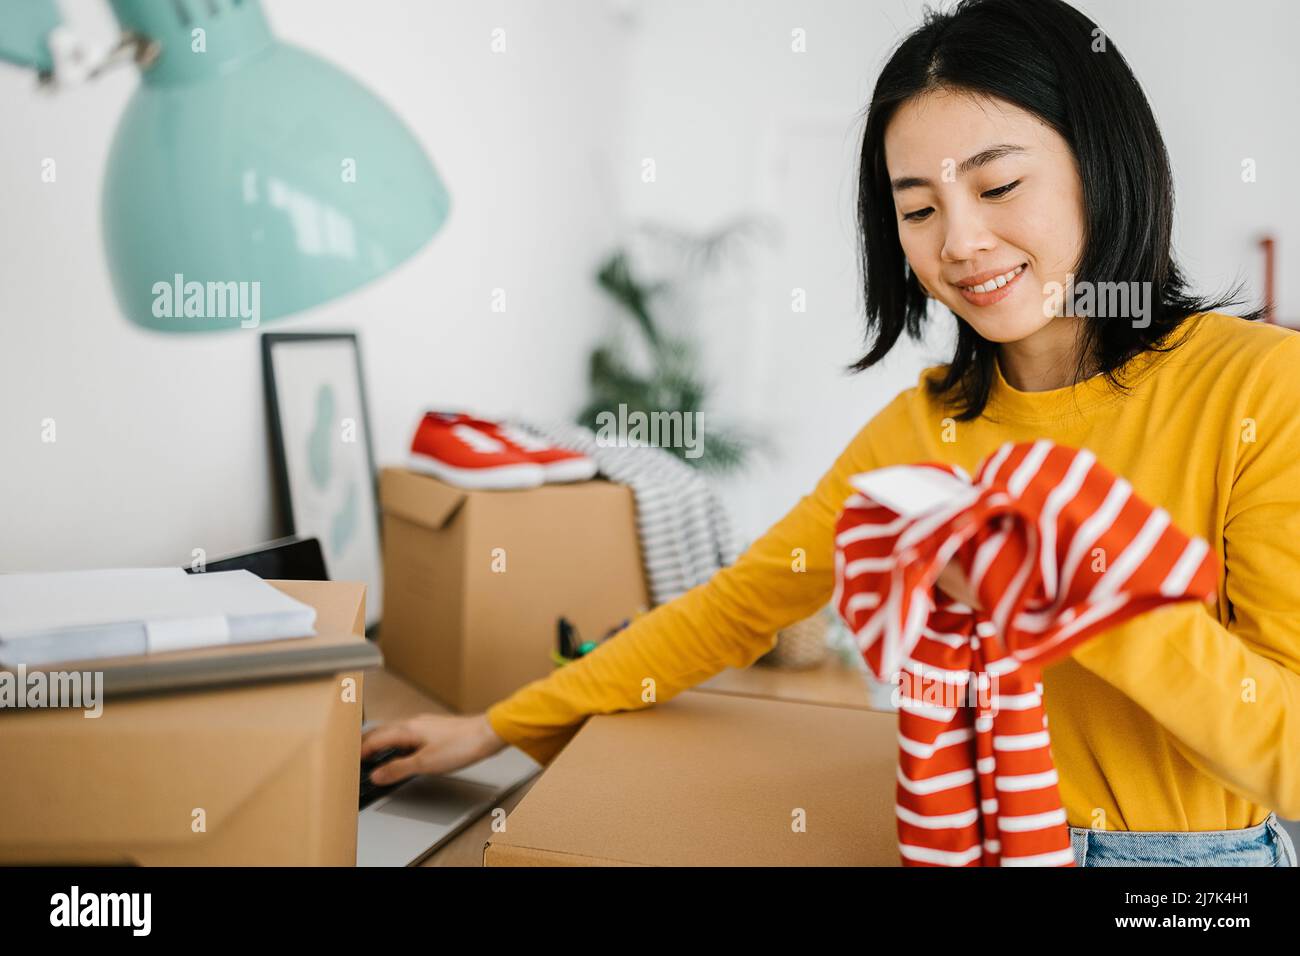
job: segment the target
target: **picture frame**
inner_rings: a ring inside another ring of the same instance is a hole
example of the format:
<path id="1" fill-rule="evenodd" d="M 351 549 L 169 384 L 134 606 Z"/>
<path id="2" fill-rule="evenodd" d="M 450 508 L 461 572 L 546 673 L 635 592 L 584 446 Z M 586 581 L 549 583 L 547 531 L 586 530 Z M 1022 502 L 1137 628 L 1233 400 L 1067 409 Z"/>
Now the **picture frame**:
<path id="1" fill-rule="evenodd" d="M 356 580 L 366 583 L 366 632 L 372 636 L 381 616 L 383 590 L 381 528 L 377 481 L 358 338 L 353 332 L 323 333 L 264 333 L 261 337 L 263 372 L 277 498 L 287 533 L 319 538 L 330 580 Z"/>

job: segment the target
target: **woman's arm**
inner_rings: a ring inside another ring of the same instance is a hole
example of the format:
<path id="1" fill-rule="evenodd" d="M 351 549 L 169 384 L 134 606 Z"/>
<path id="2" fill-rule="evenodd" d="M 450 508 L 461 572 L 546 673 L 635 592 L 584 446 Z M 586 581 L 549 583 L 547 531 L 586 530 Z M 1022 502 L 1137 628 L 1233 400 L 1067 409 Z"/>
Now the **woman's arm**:
<path id="1" fill-rule="evenodd" d="M 1290 818 L 1300 817 L 1300 336 L 1290 335 L 1269 353 L 1243 407 L 1248 422 L 1228 441 L 1237 441 L 1224 533 L 1225 582 L 1230 618 L 1225 628 L 1204 605 L 1177 604 L 1136 618 L 1082 646 L 1072 654 L 1075 660 L 1134 699 L 1170 732 L 1178 748 L 1191 763 L 1246 798 Z"/>
<path id="2" fill-rule="evenodd" d="M 862 429 L 813 490 L 736 561 L 705 583 L 633 622 L 629 627 L 585 657 L 525 687 L 487 711 L 488 720 L 497 734 L 543 763 L 554 757 L 588 715 L 642 708 L 667 699 L 730 666 L 743 668 L 771 649 L 776 631 L 815 612 L 829 600 L 833 587 L 833 526 L 850 492 L 849 476 L 878 466 L 877 448 L 886 446 L 892 411 L 901 408 L 901 395 Z"/>

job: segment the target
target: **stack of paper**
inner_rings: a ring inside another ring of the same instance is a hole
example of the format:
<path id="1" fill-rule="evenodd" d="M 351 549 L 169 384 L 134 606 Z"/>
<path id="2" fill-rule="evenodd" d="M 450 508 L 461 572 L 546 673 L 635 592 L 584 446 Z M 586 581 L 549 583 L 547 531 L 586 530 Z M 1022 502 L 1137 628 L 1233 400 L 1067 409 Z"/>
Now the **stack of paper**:
<path id="1" fill-rule="evenodd" d="M 190 575 L 178 568 L 148 568 L 0 575 L 0 666 L 41 666 L 58 662 L 143 654 L 210 646 L 313 636 L 316 609 L 285 594 L 245 570 Z"/>

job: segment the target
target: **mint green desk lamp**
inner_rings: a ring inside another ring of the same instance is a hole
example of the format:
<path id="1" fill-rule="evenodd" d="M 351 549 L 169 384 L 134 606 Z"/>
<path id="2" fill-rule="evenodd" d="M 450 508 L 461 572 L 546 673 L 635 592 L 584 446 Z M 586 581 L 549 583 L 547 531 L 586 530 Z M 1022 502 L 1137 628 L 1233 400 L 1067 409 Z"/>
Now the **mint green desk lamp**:
<path id="1" fill-rule="evenodd" d="M 122 312 L 135 324 L 167 332 L 250 327 L 248 313 L 233 306 L 238 296 L 257 301 L 260 321 L 290 315 L 343 295 L 388 272 L 421 248 L 441 227 L 449 213 L 450 197 L 431 161 L 410 132 L 380 100 L 335 66 L 273 38 L 258 0 L 108 0 L 125 33 L 110 58 L 131 57 L 141 70 L 141 80 L 118 124 L 105 171 L 102 216 L 103 239 L 115 294 Z M 47 80 L 58 80 L 62 66 L 86 61 L 85 51 L 67 52 L 53 0 L 6 0 L 0 10 L 0 57 L 37 70 Z M 111 61 L 108 57 L 87 72 L 91 78 Z"/>

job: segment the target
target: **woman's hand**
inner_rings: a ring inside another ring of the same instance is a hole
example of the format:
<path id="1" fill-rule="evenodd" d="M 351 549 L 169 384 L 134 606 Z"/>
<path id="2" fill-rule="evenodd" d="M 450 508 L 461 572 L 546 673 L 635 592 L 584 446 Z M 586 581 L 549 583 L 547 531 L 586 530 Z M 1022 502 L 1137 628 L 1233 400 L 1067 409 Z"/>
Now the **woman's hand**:
<path id="1" fill-rule="evenodd" d="M 415 774 L 436 774 L 450 772 L 495 754 L 507 745 L 493 730 L 485 713 L 470 715 L 443 715 L 429 713 L 375 727 L 362 736 L 361 759 L 388 748 L 410 749 L 415 752 L 385 762 L 371 773 L 370 780 L 377 785 L 391 785 Z"/>
<path id="2" fill-rule="evenodd" d="M 935 583 L 947 596 L 975 610 L 981 610 L 978 598 L 974 593 L 959 563 L 955 559 L 950 561 L 940 574 Z"/>

